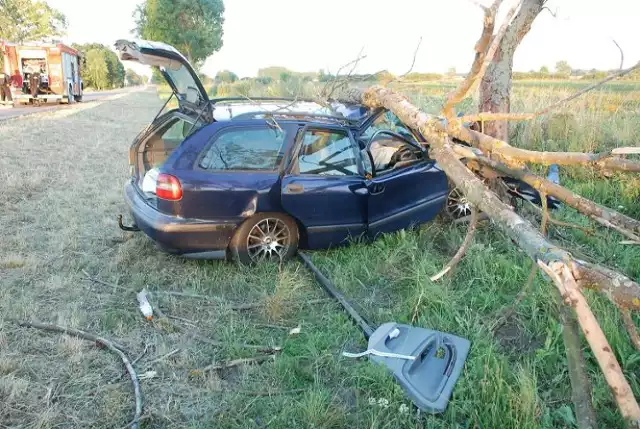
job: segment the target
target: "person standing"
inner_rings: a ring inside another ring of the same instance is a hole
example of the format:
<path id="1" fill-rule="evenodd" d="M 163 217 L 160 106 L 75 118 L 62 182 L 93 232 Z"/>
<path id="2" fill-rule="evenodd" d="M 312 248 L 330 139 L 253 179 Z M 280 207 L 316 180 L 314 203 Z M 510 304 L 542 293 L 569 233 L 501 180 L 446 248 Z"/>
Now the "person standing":
<path id="1" fill-rule="evenodd" d="M 3 103 L 7 102 L 11 103 L 13 101 L 11 92 L 10 88 L 10 84 L 11 78 L 5 73 L 0 71 L 0 99 Z"/>
<path id="2" fill-rule="evenodd" d="M 23 88 L 23 79 L 21 74 L 17 68 L 14 73 L 11 77 L 11 83 L 14 87 L 19 89 L 22 90 Z"/>

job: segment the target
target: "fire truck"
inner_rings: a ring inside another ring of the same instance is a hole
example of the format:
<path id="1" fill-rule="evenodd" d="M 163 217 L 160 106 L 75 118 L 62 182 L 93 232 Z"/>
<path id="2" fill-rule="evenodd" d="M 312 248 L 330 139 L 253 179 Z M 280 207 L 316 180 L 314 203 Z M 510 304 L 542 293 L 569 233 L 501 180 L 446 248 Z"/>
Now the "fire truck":
<path id="1" fill-rule="evenodd" d="M 3 57 L 3 63 L 4 73 L 12 78 L 11 90 L 15 106 L 20 103 L 29 104 L 37 104 L 43 101 L 47 102 L 51 101 L 71 103 L 82 101 L 83 89 L 83 84 L 80 77 L 81 53 L 74 49 L 61 43 L 31 42 L 20 44 L 16 44 L 0 41 L 0 53 Z"/>

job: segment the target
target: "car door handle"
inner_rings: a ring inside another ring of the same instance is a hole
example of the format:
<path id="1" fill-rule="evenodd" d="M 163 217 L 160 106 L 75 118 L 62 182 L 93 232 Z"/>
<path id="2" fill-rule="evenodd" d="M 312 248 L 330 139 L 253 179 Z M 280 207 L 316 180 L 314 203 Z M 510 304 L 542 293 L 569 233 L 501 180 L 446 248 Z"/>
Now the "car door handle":
<path id="1" fill-rule="evenodd" d="M 304 186 L 300 184 L 288 184 L 285 188 L 286 193 L 293 194 L 299 194 L 304 192 Z"/>
<path id="2" fill-rule="evenodd" d="M 385 189 L 384 185 L 380 184 L 374 184 L 371 189 L 370 191 L 370 195 L 377 195 L 383 193 Z"/>

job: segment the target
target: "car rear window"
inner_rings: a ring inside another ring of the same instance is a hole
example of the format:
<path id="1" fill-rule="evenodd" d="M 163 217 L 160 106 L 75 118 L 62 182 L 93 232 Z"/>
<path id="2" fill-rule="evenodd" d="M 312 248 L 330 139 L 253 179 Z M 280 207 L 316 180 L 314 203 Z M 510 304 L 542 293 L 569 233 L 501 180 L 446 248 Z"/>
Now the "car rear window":
<path id="1" fill-rule="evenodd" d="M 282 149 L 287 135 L 282 130 L 266 128 L 240 129 L 229 130 L 216 137 L 207 149 L 199 164 L 201 168 L 212 171 L 229 170 L 276 170 L 279 166 L 283 157 Z"/>

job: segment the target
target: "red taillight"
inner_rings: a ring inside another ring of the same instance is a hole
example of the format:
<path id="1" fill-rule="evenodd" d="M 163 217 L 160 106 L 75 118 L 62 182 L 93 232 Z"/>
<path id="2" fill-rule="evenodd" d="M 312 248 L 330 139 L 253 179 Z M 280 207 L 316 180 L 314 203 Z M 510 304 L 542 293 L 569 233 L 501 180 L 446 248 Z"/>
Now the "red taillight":
<path id="1" fill-rule="evenodd" d="M 174 176 L 164 173 L 160 173 L 157 178 L 156 185 L 156 193 L 157 197 L 162 199 L 175 201 L 181 199 L 183 194 L 181 184 L 178 178 Z"/>

